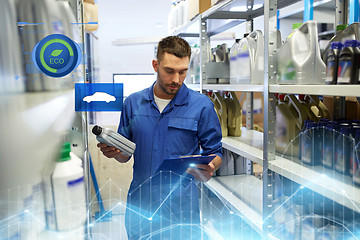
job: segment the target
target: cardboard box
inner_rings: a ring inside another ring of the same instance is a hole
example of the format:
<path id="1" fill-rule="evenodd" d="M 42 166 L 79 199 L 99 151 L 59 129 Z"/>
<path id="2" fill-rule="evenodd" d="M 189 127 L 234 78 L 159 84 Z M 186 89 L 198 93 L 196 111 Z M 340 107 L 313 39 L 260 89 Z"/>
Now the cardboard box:
<path id="1" fill-rule="evenodd" d="M 263 94 L 258 92 L 255 92 L 253 95 L 253 111 L 254 109 L 253 119 L 254 125 L 257 125 L 263 128 L 263 121 L 264 103 Z M 243 92 L 236 92 L 237 96 L 240 101 L 240 104 L 242 108 L 243 112 L 242 111 L 243 114 L 242 119 L 243 119 L 242 123 L 243 127 L 246 127 L 246 101 L 245 103 L 246 97 L 246 92 L 243 94 Z M 243 96 L 242 99 L 240 99 L 242 95 Z"/>
<path id="2" fill-rule="evenodd" d="M 211 7 L 211 0 L 199 0 L 199 13 L 202 13 L 207 10 Z"/>
<path id="3" fill-rule="evenodd" d="M 199 14 L 199 0 L 187 0 L 187 7 L 188 21 L 192 20 L 193 18 Z"/>
<path id="4" fill-rule="evenodd" d="M 211 0 L 187 0 L 187 6 L 188 22 L 200 13 L 202 13 L 211 7 Z"/>
<path id="5" fill-rule="evenodd" d="M 352 120 L 357 119 L 358 112 L 357 114 L 358 106 L 358 102 L 355 97 L 355 99 L 346 99 L 346 103 L 345 116 L 346 120 Z"/>

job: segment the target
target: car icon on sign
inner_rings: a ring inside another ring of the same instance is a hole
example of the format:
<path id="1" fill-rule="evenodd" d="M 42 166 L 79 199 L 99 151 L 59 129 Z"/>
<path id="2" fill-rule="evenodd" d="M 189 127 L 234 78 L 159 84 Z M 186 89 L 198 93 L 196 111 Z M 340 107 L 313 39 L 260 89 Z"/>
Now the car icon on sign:
<path id="1" fill-rule="evenodd" d="M 109 94 L 102 92 L 96 92 L 92 95 L 90 95 L 83 98 L 83 101 L 87 101 L 85 102 L 89 103 L 93 101 L 102 102 L 110 103 L 108 102 L 116 101 L 116 98 L 113 96 Z"/>

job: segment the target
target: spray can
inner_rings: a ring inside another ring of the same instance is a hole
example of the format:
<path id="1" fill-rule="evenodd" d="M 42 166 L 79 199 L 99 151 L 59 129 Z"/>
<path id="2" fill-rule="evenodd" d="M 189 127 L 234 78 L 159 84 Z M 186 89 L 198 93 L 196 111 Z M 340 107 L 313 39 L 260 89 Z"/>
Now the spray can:
<path id="1" fill-rule="evenodd" d="M 329 85 L 332 84 L 336 84 L 337 82 L 338 69 L 339 57 L 340 51 L 342 50 L 343 46 L 344 45 L 340 42 L 332 42 L 331 45 L 331 49 L 328 54 L 326 68 L 326 81 L 325 83 Z"/>
<path id="2" fill-rule="evenodd" d="M 344 47 L 341 51 L 339 56 L 338 77 L 337 83 L 340 84 L 358 84 L 359 78 L 359 71 L 360 51 L 358 47 L 358 43 L 357 40 L 348 40 L 346 41 L 345 42 Z"/>

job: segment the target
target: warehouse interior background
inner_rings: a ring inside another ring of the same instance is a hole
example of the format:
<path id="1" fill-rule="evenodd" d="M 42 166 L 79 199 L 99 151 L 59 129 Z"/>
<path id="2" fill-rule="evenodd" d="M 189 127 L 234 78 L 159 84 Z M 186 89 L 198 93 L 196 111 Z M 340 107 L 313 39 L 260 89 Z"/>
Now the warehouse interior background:
<path id="1" fill-rule="evenodd" d="M 183 35 L 193 48 L 204 50 L 209 54 L 211 50 L 201 46 L 199 28 L 202 15 L 198 13 L 182 26 L 170 27 L 172 6 L 186 1 L 156 0 L 149 1 L 87 0 L 27 0 L 3 0 L 4 8 L 0 12 L 1 25 L 0 30 L 5 33 L 0 36 L 0 143 L 0 240 L 91 239 L 127 239 L 124 221 L 127 194 L 132 178 L 133 157 L 128 163 L 121 163 L 103 156 L 96 145 L 98 141 L 91 130 L 95 124 L 117 131 L 121 111 L 76 111 L 74 83 L 123 83 L 124 98 L 133 92 L 146 88 L 157 79 L 150 62 L 155 58 L 157 42 L 167 35 Z M 189 87 L 208 95 L 230 96 L 232 90 L 240 105 L 241 137 L 223 136 L 224 160 L 222 168 L 208 184 L 199 184 L 203 229 L 211 239 L 221 240 L 250 239 L 327 239 L 360 240 L 360 188 L 350 175 L 318 165 L 305 164 L 299 155 L 299 143 L 308 136 L 312 124 L 303 122 L 304 131 L 298 131 L 282 150 L 275 149 L 275 138 L 271 140 L 276 121 L 264 122 L 273 113 L 278 114 L 276 105 L 287 99 L 295 101 L 305 95 L 318 102 L 316 121 L 320 122 L 321 109 L 328 108 L 322 117 L 332 121 L 341 119 L 356 132 L 360 118 L 360 81 L 355 85 L 335 85 L 296 83 L 282 85 L 278 82 L 255 84 L 248 82 L 241 84 L 220 84 L 221 77 L 209 77 L 202 73 L 200 83 L 186 82 Z M 28 29 L 28 35 L 40 33 L 42 18 L 30 18 L 37 15 L 25 10 L 31 5 L 43 9 L 36 14 L 47 12 L 40 5 L 51 7 L 60 2 L 65 2 L 64 6 L 71 6 L 77 24 L 73 24 L 81 37 L 78 41 L 84 58 L 72 76 L 80 76 L 69 86 L 52 89 L 38 88 L 37 83 L 41 79 L 49 80 L 42 72 L 30 72 L 34 64 L 30 51 L 44 36 L 27 46 L 27 34 L 17 34 Z M 313 15 L 319 34 L 317 46 L 323 51 L 336 31 L 336 6 L 345 4 L 351 7 L 345 9 L 346 18 L 356 19 L 354 29 L 349 38 L 360 41 L 359 1 L 347 0 L 314 0 L 294 1 L 270 0 L 265 3 L 278 3 L 283 7 L 277 12 L 282 46 L 296 30 L 292 29 L 293 23 L 304 23 L 305 4 L 313 4 Z M 224 19 L 207 19 L 208 29 L 222 29 L 207 40 L 213 50 L 225 43 L 229 52 L 235 41 L 253 30 L 259 30 L 266 36 L 265 21 L 272 23 L 263 13 L 253 19 L 251 28 L 244 20 L 241 24 L 234 24 L 234 20 L 225 17 L 252 2 L 263 9 L 265 1 L 219 0 L 185 0 L 192 3 L 207 2 L 209 10 L 204 12 L 212 16 L 224 14 Z M 64 154 L 72 160 L 71 170 L 84 184 L 75 191 L 55 191 L 54 179 L 57 162 Z M 86 4 L 90 4 L 97 17 L 95 30 L 89 31 L 80 20 Z M 355 144 L 351 151 L 356 162 L 360 132 L 351 138 L 342 132 L 332 144 L 342 142 L 341 146 Z M 72 204 L 56 208 L 54 201 L 63 197 L 73 198 Z M 14 90 L 9 87 L 19 75 L 23 86 Z M 323 124 L 321 140 L 326 143 L 327 132 Z M 242 162 L 241 174 L 236 174 L 236 162 Z M 190 32 L 198 34 L 195 38 L 186 34 Z M 206 84 L 208 79 L 214 80 L 218 83 Z M 314 144 L 311 137 L 307 143 Z M 273 184 L 266 185 L 270 178 Z M 11 67 L 16 63 L 20 68 Z M 263 157 L 269 153 L 270 159 Z M 279 55 L 280 48 L 274 51 Z"/>

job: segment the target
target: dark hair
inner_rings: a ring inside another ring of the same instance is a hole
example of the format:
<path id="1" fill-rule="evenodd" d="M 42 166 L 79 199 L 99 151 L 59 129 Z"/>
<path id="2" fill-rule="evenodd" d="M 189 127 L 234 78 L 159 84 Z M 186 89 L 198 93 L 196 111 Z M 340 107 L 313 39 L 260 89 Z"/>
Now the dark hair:
<path id="1" fill-rule="evenodd" d="M 191 49 L 187 41 L 186 42 L 183 38 L 176 36 L 169 36 L 162 39 L 161 40 L 158 44 L 157 53 L 157 59 L 159 62 L 162 58 L 165 52 L 166 52 L 180 58 L 187 57 L 190 59 L 191 55 Z"/>

